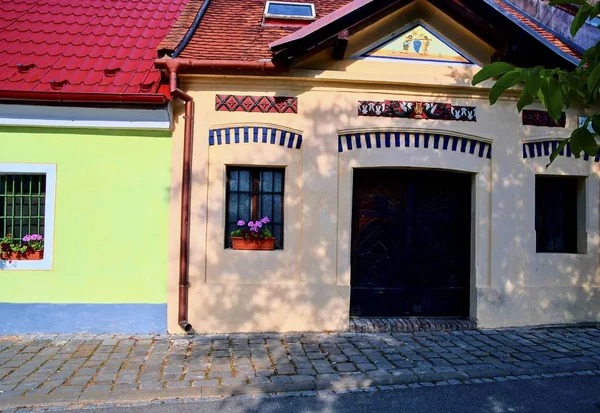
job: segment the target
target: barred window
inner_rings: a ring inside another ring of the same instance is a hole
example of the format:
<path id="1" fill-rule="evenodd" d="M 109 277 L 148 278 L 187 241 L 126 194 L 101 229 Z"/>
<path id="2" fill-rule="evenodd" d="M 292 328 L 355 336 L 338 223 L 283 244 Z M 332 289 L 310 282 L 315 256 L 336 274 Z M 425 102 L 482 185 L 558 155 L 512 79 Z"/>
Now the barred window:
<path id="1" fill-rule="evenodd" d="M 0 174 L 0 238 L 12 233 L 14 239 L 20 240 L 24 236 L 28 234 L 37 234 L 44 235 L 45 221 L 46 185 L 46 174 Z"/>
<path id="2" fill-rule="evenodd" d="M 271 221 L 267 226 L 276 238 L 275 249 L 283 249 L 283 205 L 284 183 L 284 168 L 259 168 L 237 167 L 227 167 L 226 216 L 225 241 L 225 248 L 231 247 L 231 238 L 230 233 L 236 229 L 238 220 L 255 221 L 267 216 Z"/>

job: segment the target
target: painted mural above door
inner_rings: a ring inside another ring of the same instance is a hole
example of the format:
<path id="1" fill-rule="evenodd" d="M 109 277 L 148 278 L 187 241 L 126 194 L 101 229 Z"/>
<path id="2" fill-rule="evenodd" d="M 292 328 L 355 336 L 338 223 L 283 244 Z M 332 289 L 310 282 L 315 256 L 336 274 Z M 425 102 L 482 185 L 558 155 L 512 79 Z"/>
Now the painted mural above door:
<path id="1" fill-rule="evenodd" d="M 417 25 L 397 35 L 371 49 L 362 55 L 363 58 L 382 58 L 400 60 L 416 60 L 434 62 L 472 64 L 472 62 L 451 46 L 447 42 L 427 28 L 420 24 Z"/>

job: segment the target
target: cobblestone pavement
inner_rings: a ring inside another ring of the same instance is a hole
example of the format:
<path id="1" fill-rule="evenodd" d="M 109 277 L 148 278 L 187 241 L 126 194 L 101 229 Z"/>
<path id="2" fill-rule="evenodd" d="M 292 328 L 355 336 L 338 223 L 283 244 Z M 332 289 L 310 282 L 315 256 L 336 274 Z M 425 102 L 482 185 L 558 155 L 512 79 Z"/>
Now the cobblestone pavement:
<path id="1" fill-rule="evenodd" d="M 37 335 L 0 338 L 0 409 L 60 403 L 89 403 L 144 400 L 179 397 L 205 397 L 240 394 L 252 394 L 382 386 L 474 382 L 497 377 L 526 377 L 584 371 L 600 374 L 600 327 L 559 327 L 547 328 L 368 334 L 242 334 L 187 337 L 171 336 L 77 335 Z"/>

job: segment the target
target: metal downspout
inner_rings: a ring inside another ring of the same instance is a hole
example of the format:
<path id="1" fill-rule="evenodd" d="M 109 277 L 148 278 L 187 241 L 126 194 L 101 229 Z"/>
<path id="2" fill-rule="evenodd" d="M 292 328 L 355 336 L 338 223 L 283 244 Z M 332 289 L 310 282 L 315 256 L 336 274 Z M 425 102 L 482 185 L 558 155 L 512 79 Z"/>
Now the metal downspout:
<path id="1" fill-rule="evenodd" d="M 170 91 L 173 97 L 180 99 L 185 102 L 185 118 L 183 152 L 183 162 L 181 196 L 180 240 L 179 273 L 179 289 L 178 322 L 179 326 L 187 333 L 193 334 L 193 329 L 188 320 L 189 286 L 189 247 L 190 225 L 191 183 L 192 156 L 193 140 L 194 108 L 194 102 L 192 97 L 177 87 L 177 66 L 169 72 L 170 80 Z"/>

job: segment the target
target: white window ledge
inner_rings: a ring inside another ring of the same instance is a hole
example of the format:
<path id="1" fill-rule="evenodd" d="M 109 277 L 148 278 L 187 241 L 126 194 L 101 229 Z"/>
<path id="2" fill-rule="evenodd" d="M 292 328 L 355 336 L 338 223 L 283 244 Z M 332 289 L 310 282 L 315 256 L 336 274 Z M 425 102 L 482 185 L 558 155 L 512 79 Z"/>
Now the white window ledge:
<path id="1" fill-rule="evenodd" d="M 44 229 L 44 258 L 40 260 L 0 260 L 0 271 L 5 270 L 52 270 L 53 266 L 53 254 L 55 207 L 56 177 L 56 164 L 0 163 L 0 174 L 46 174 L 46 193 L 44 217 L 45 224 Z"/>

